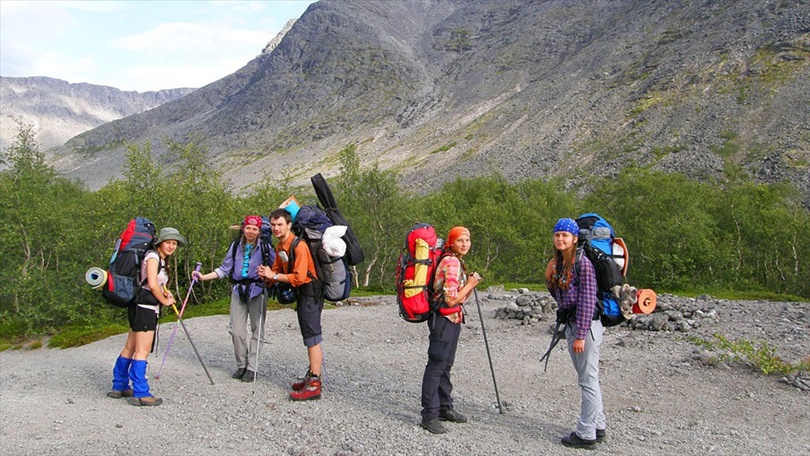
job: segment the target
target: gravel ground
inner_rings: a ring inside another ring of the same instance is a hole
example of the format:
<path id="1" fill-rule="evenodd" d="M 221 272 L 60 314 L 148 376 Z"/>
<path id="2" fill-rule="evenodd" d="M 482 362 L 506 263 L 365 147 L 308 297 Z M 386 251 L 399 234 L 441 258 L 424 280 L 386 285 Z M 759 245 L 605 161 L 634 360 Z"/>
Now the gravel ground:
<path id="1" fill-rule="evenodd" d="M 477 308 L 471 304 L 453 372 L 457 408 L 471 418 L 467 424 L 448 424 L 450 433 L 436 436 L 418 427 L 420 382 L 426 358 L 427 327 L 401 321 L 391 297 L 368 298 L 324 313 L 326 389 L 322 400 L 296 403 L 287 400 L 290 382 L 306 370 L 306 354 L 292 309 L 268 313 L 267 340 L 262 349 L 258 382 L 251 384 L 230 379 L 234 365 L 226 315 L 189 319 L 185 323 L 215 383 L 211 385 L 185 334 L 179 330 L 160 379 L 149 379 L 154 393 L 165 400 L 160 407 L 134 407 L 121 400 L 107 398 L 113 362 L 125 340 L 124 334 L 76 348 L 0 352 L 0 451 L 4 455 L 126 455 L 139 453 L 212 455 L 235 454 L 302 455 L 566 455 L 586 451 L 563 448 L 558 441 L 574 427 L 580 400 L 573 368 L 562 344 L 554 351 L 546 373 L 538 361 L 551 339 L 547 321 L 532 325 L 494 318 L 495 311 L 512 297 L 479 294 L 503 413 L 499 413 Z M 609 329 L 602 348 L 601 379 L 608 423 L 608 441 L 598 446 L 599 455 L 810 455 L 810 393 L 775 376 L 766 376 L 739 365 L 719 363 L 706 365 L 684 332 L 630 330 L 627 326 Z M 717 317 L 691 332 L 706 338 L 716 332 L 731 338 L 763 339 L 780 348 L 779 354 L 794 363 L 810 354 L 810 304 L 712 301 Z M 162 326 L 159 353 L 151 356 L 150 378 L 157 372 L 173 325 Z M 664 295 L 658 303 L 681 299 Z"/>

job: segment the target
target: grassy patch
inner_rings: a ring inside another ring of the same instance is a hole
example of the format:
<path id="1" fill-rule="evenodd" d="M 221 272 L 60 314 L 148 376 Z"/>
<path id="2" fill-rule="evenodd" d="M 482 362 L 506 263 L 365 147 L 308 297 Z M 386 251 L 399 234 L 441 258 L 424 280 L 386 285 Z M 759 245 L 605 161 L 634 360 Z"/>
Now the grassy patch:
<path id="1" fill-rule="evenodd" d="M 667 156 L 667 155 L 677 153 L 685 149 L 685 146 L 679 145 L 674 146 L 664 146 L 666 147 L 657 146 L 653 147 L 651 151 L 654 157 L 657 159 Z"/>
<path id="2" fill-rule="evenodd" d="M 810 369 L 810 356 L 795 365 L 781 359 L 776 353 L 776 347 L 770 345 L 764 341 L 752 341 L 743 339 L 731 340 L 719 334 L 713 334 L 713 340 L 707 340 L 694 335 L 686 338 L 694 344 L 709 350 L 717 352 L 719 361 L 733 362 L 743 364 L 768 375 L 775 373 L 782 375 Z"/>
<path id="3" fill-rule="evenodd" d="M 106 150 L 110 150 L 114 148 L 121 147 L 125 146 L 125 141 L 122 139 L 118 139 L 101 145 L 95 146 L 88 146 L 76 148 L 74 151 L 78 154 L 86 158 L 92 158 L 99 152 Z"/>
<path id="4" fill-rule="evenodd" d="M 464 28 L 458 28 L 460 29 L 455 29 L 450 32 L 450 36 L 444 48 L 449 51 L 458 53 L 472 49 L 471 35 L 470 31 Z"/>
<path id="5" fill-rule="evenodd" d="M 642 99 L 638 100 L 628 113 L 628 117 L 632 118 L 636 117 L 647 110 L 656 106 L 666 106 L 672 104 L 671 96 L 664 92 L 654 91 L 647 94 L 647 96 Z"/>
<path id="6" fill-rule="evenodd" d="M 525 288 L 531 291 L 547 291 L 547 290 L 544 284 L 534 283 L 525 283 L 511 282 L 507 282 L 502 284 L 505 290 L 509 290 L 521 288 Z M 490 285 L 484 284 L 485 287 Z"/>
<path id="7" fill-rule="evenodd" d="M 431 150 L 431 154 L 440 153 L 448 151 L 454 147 L 456 146 L 456 142 L 452 142 L 450 143 L 442 146 L 432 151 Z"/>
<path id="8" fill-rule="evenodd" d="M 694 297 L 702 295 L 710 295 L 712 298 L 730 300 L 761 301 L 784 302 L 810 302 L 807 298 L 788 294 L 781 294 L 765 291 L 735 291 L 714 289 L 708 290 L 655 290 L 663 294 L 664 292 L 686 297 Z"/>
<path id="9" fill-rule="evenodd" d="M 738 133 L 730 130 L 725 130 L 720 132 L 719 137 L 724 140 L 722 146 L 710 146 L 710 150 L 721 157 L 726 158 L 733 156 L 739 151 L 741 146 L 738 137 Z"/>
<path id="10" fill-rule="evenodd" d="M 67 327 L 62 329 L 49 340 L 48 347 L 53 348 L 64 348 L 80 346 L 90 343 L 115 335 L 128 332 L 128 326 L 123 324 L 109 324 L 100 327 L 94 326 Z"/>

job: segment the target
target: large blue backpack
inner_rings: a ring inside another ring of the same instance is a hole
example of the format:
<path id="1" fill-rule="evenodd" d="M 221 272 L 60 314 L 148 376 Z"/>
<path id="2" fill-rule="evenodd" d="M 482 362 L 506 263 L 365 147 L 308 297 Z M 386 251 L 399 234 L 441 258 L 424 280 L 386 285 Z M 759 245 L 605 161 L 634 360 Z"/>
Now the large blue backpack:
<path id="1" fill-rule="evenodd" d="M 583 254 L 590 260 L 594 267 L 598 286 L 597 297 L 597 311 L 601 313 L 600 320 L 605 327 L 617 325 L 627 320 L 620 307 L 619 299 L 614 292 L 614 287 L 621 287 L 625 282 L 625 277 L 628 264 L 628 251 L 622 238 L 616 237 L 614 229 L 604 218 L 594 213 L 585 213 L 575 220 L 579 228 L 577 259 Z"/>
<path id="2" fill-rule="evenodd" d="M 126 307 L 135 302 L 138 291 L 145 282 L 145 278 L 140 277 L 141 264 L 146 253 L 153 248 L 156 235 L 155 225 L 149 220 L 143 217 L 137 217 L 131 220 L 116 242 L 113 254 L 110 261 L 106 282 L 103 286 L 102 293 L 107 302 L 117 307 Z"/>

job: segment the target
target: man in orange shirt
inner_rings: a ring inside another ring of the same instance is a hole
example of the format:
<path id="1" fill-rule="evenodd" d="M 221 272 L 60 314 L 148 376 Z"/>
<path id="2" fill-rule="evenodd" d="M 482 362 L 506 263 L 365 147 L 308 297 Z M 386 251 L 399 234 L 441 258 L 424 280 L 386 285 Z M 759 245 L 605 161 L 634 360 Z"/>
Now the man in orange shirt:
<path id="1" fill-rule="evenodd" d="M 292 287 L 296 294 L 298 321 L 304 344 L 307 348 L 309 367 L 303 380 L 293 383 L 289 399 L 298 401 L 302 400 L 319 399 L 321 395 L 321 374 L 323 357 L 322 346 L 321 314 L 324 304 L 322 283 L 317 276 L 314 263 L 308 245 L 291 232 L 292 222 L 291 214 L 284 209 L 277 209 L 270 213 L 270 224 L 273 234 L 279 241 L 276 247 L 276 258 L 271 268 L 259 266 L 259 276 L 265 279 L 269 285 L 278 284 L 283 287 L 287 284 Z"/>

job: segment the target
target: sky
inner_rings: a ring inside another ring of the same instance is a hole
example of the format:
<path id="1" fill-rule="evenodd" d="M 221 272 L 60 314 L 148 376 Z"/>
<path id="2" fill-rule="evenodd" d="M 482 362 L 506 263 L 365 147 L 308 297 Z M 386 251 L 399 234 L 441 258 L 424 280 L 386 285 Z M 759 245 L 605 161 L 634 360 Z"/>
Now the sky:
<path id="1" fill-rule="evenodd" d="M 87 83 L 114 87 L 122 90 L 142 92 L 176 88 L 199 88 L 235 72 L 257 56 L 289 19 L 300 17 L 313 0 L 242 1 L 232 0 L 208 1 L 152 1 L 140 0 L 118 1 L 62 1 L 0 0 L 0 77 L 46 76 L 74 83 Z"/>

